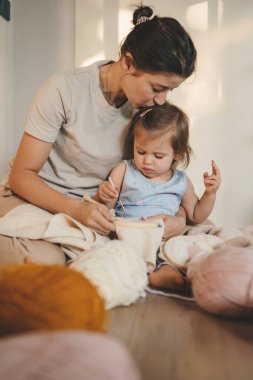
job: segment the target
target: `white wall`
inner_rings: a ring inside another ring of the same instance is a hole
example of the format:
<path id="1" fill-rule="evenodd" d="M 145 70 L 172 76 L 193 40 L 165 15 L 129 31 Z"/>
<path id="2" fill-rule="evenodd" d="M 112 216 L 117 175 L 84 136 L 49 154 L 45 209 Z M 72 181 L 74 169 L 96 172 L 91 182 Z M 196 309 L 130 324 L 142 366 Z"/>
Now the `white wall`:
<path id="1" fill-rule="evenodd" d="M 218 195 L 217 204 L 211 218 L 219 225 L 241 226 L 253 223 L 253 173 L 252 169 L 253 157 L 253 109 L 252 105 L 253 65 L 253 2 L 249 0 L 232 0 L 216 1 L 212 0 L 208 2 L 207 30 L 198 30 L 196 20 L 192 24 L 186 16 L 188 12 L 181 12 L 184 16 L 181 21 L 189 27 L 199 53 L 197 74 L 192 84 L 183 86 L 173 96 L 174 100 L 188 111 L 192 121 L 192 143 L 195 153 L 195 157 L 188 171 L 189 175 L 193 180 L 199 193 L 203 190 L 201 175 L 209 166 L 211 159 L 215 159 L 220 166 L 222 177 L 222 185 Z M 197 19 L 203 20 L 203 12 Z"/>
<path id="2" fill-rule="evenodd" d="M 118 20 L 119 8 L 119 0 L 76 0 L 75 25 L 75 63 L 77 67 L 86 65 L 100 59 L 109 58 L 117 60 L 118 56 L 118 36 L 119 24 Z"/>
<path id="3" fill-rule="evenodd" d="M 27 110 L 35 93 L 44 81 L 55 72 L 73 68 L 74 64 L 74 14 L 75 4 L 74 0 L 12 0 L 12 11 L 14 57 L 13 81 L 14 85 L 13 92 L 13 106 L 15 110 L 13 117 L 13 123 L 15 130 L 15 138 L 14 145 L 15 149 L 23 130 L 23 121 Z"/>
<path id="4" fill-rule="evenodd" d="M 191 121 L 191 140 L 195 155 L 188 170 L 189 175 L 192 179 L 199 194 L 203 191 L 202 173 L 210 168 L 210 159 L 215 159 L 221 168 L 222 184 L 212 218 L 217 225 L 240 226 L 253 223 L 253 177 L 252 173 L 253 151 L 253 108 L 251 104 L 253 77 L 253 0 L 211 0 L 207 1 L 187 0 L 152 0 L 146 3 L 153 4 L 157 14 L 171 16 L 177 18 L 191 34 L 198 51 L 198 64 L 196 76 L 188 80 L 169 96 L 171 100 L 182 107 L 189 114 Z M 79 66 L 98 58 L 107 58 L 118 59 L 118 43 L 131 28 L 132 0 L 12 0 L 12 18 L 9 24 L 0 18 L 0 42 L 4 52 L 0 57 L 0 117 L 1 175 L 6 164 L 4 159 L 9 151 L 14 152 L 23 128 L 23 120 L 29 104 L 39 85 L 53 72 L 67 69 L 75 65 Z M 8 42 L 11 37 L 13 48 L 13 72 L 11 68 L 11 50 Z M 13 98 L 8 93 L 11 83 Z"/>
<path id="5" fill-rule="evenodd" d="M 12 63 L 12 47 L 11 40 L 12 30 L 10 22 L 7 22 L 4 18 L 0 17 L 0 84 L 0 170 L 1 178 L 7 169 L 7 156 L 8 158 L 10 153 L 11 147 L 11 142 L 10 142 L 12 133 L 10 133 L 11 127 L 11 114 L 10 110 L 11 102 L 11 85 Z"/>
<path id="6" fill-rule="evenodd" d="M 75 45 L 74 36 L 75 0 L 11 0 L 11 19 L 8 23 L 0 16 L 0 46 L 1 50 L 0 57 L 0 138 L 1 157 L 0 164 L 0 179 L 7 173 L 7 162 L 10 156 L 14 155 L 23 132 L 23 124 L 25 115 L 35 93 L 47 77 L 55 72 L 69 69 L 74 67 Z"/>

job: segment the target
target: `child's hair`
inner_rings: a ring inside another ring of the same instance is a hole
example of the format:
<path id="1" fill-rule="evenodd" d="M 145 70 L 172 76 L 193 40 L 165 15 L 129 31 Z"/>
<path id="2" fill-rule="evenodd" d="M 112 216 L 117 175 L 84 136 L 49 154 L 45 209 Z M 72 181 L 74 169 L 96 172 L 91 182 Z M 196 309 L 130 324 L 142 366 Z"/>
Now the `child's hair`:
<path id="1" fill-rule="evenodd" d="M 133 56 L 133 64 L 138 68 L 147 72 L 154 72 L 173 73 L 187 79 L 195 70 L 196 58 L 197 54 L 193 43 L 190 37 L 186 31 L 176 19 L 168 17 L 160 17 L 156 15 L 152 18 L 153 11 L 150 7 L 145 6 L 141 3 L 135 10 L 133 14 L 133 21 L 134 27 L 130 33 L 128 34 L 123 42 L 120 51 L 122 57 L 128 52 Z"/>
<path id="2" fill-rule="evenodd" d="M 152 106 L 143 108 L 136 113 L 132 119 L 128 133 L 125 141 L 124 150 L 124 158 L 129 159 L 133 159 L 134 155 L 134 139 L 136 130 L 138 127 L 142 127 L 146 130 L 152 132 L 159 132 L 164 133 L 168 131 L 173 131 L 170 141 L 174 154 L 180 155 L 181 159 L 177 161 L 175 160 L 172 164 L 172 168 L 175 169 L 178 164 L 185 168 L 189 165 L 192 150 L 189 144 L 189 123 L 187 115 L 182 110 L 175 106 L 166 102 L 165 104 Z"/>

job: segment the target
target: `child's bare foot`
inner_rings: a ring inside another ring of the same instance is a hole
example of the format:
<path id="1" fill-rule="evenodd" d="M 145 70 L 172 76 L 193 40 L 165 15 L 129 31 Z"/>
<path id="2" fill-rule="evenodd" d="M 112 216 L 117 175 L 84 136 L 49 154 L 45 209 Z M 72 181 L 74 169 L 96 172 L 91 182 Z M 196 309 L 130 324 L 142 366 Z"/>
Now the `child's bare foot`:
<path id="1" fill-rule="evenodd" d="M 189 279 L 182 274 L 175 268 L 169 265 L 162 265 L 160 268 L 153 272 L 149 276 L 149 284 L 156 288 L 160 288 L 169 290 L 174 291 L 181 295 L 192 296 L 191 283 Z"/>
<path id="2" fill-rule="evenodd" d="M 28 257 L 27 255 L 24 259 L 24 263 L 29 264 L 31 263 L 38 264 L 41 262 L 39 260 L 30 255 Z"/>

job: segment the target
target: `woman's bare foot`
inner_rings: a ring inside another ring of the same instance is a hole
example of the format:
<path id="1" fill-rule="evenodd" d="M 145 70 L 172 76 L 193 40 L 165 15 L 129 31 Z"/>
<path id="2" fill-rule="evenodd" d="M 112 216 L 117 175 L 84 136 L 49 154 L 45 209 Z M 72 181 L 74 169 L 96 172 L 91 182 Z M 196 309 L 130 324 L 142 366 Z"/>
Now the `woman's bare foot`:
<path id="1" fill-rule="evenodd" d="M 29 264 L 31 263 L 38 264 L 41 262 L 39 260 L 30 255 L 28 257 L 27 255 L 24 259 L 24 263 Z"/>
<path id="2" fill-rule="evenodd" d="M 175 268 L 171 266 L 167 265 L 162 265 L 159 269 L 153 272 L 149 276 L 149 285 L 150 285 L 156 288 L 160 288 L 177 292 L 178 294 L 188 296 L 192 296 L 191 284 L 190 279 L 186 277 L 182 274 Z"/>

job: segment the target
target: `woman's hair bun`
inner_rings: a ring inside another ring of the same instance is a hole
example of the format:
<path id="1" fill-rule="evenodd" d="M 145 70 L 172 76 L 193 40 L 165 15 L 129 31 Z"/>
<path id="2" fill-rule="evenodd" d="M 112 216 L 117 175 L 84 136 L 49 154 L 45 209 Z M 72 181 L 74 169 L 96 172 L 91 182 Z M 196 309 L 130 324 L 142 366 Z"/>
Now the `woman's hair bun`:
<path id="1" fill-rule="evenodd" d="M 152 16 L 153 12 L 153 11 L 150 6 L 145 6 L 141 4 L 141 5 L 136 8 L 133 14 L 133 19 L 132 21 L 133 25 L 136 25 L 139 18 L 142 17 L 146 17 L 150 18 Z"/>

